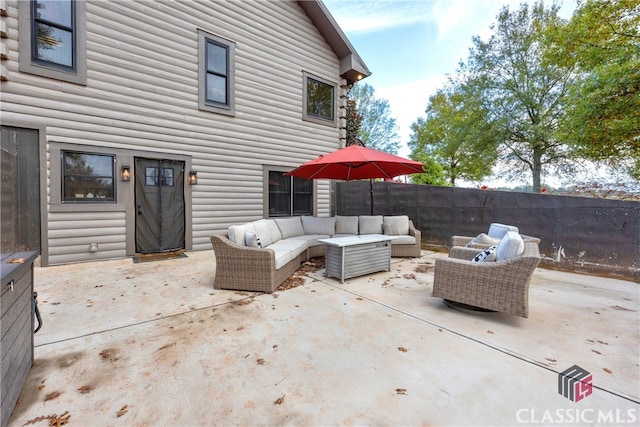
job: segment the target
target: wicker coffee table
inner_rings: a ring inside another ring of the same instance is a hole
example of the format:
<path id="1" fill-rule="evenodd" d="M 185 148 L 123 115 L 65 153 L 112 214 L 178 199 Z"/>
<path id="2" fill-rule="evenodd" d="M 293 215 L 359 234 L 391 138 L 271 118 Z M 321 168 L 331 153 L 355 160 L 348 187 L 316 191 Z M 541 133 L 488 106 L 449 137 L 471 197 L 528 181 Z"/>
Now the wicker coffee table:
<path id="1" fill-rule="evenodd" d="M 351 236 L 322 239 L 318 240 L 326 245 L 326 255 L 325 259 L 326 277 L 334 277 L 339 279 L 343 284 L 345 279 L 380 271 L 390 271 L 391 265 L 391 242 L 394 236 L 372 234 L 368 235 Z"/>

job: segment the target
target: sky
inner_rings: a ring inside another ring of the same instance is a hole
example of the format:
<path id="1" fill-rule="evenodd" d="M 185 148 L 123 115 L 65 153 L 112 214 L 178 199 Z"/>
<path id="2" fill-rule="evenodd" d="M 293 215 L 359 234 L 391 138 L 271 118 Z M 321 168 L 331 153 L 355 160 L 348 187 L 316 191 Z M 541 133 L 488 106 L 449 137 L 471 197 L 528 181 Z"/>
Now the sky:
<path id="1" fill-rule="evenodd" d="M 522 0 L 323 0 L 324 3 L 373 75 L 362 81 L 374 88 L 376 97 L 388 100 L 392 115 L 396 120 L 402 145 L 398 154 L 407 157 L 410 151 L 407 145 L 411 134 L 411 125 L 419 117 L 424 116 L 429 97 L 445 84 L 447 74 L 454 74 L 460 61 L 466 61 L 473 36 L 479 36 L 485 41 L 492 33 L 491 27 L 503 5 L 508 5 L 511 10 L 517 10 Z M 576 6 L 576 0 L 557 0 L 561 7 L 559 15 L 564 18 L 570 18 Z M 551 0 L 544 0 L 546 4 L 552 5 Z"/>

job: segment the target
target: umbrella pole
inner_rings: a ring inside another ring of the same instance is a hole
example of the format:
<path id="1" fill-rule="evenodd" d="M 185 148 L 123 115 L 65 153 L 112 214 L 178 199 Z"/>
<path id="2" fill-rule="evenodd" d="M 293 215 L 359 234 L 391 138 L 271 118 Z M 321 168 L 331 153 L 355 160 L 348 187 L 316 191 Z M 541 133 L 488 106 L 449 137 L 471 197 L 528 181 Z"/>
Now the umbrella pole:
<path id="1" fill-rule="evenodd" d="M 373 184 L 373 178 L 370 178 L 370 191 L 371 209 L 371 215 L 374 215 L 374 203 Z"/>

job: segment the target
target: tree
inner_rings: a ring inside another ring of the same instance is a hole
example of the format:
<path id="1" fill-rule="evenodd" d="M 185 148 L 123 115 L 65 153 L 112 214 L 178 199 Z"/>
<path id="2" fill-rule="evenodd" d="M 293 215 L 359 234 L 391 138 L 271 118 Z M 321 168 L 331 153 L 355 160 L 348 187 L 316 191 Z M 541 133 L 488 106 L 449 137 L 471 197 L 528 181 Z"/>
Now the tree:
<path id="1" fill-rule="evenodd" d="M 492 139 L 502 160 L 510 165 L 511 178 L 519 178 L 527 171 L 531 173 L 534 193 L 541 190 L 541 177 L 545 168 L 571 168 L 571 155 L 566 145 L 557 138 L 558 125 L 562 119 L 568 87 L 574 77 L 573 66 L 569 61 L 559 64 L 549 52 L 555 47 L 549 40 L 549 28 L 561 28 L 564 24 L 557 14 L 559 6 L 553 5 L 548 11 L 540 1 L 530 8 L 523 3 L 518 11 L 511 12 L 506 5 L 497 16 L 497 24 L 492 27 L 494 32 L 486 43 L 474 36 L 467 64 L 461 64 L 461 72 L 465 77 L 465 84 L 471 89 L 468 93 L 478 96 L 477 101 L 488 113 L 482 125 L 492 133 L 484 136 Z"/>
<path id="2" fill-rule="evenodd" d="M 622 166 L 636 179 L 640 179 L 640 47 L 640 4 L 635 0 L 588 0 L 580 3 L 564 31 L 554 34 L 557 41 L 559 61 L 576 60 L 581 78 L 570 88 L 565 120 L 561 127 L 562 138 L 578 150 L 581 156 L 598 161 L 604 161 L 615 167 Z"/>
<path id="3" fill-rule="evenodd" d="M 485 118 L 488 113 L 477 103 L 477 99 L 467 92 L 464 85 L 455 85 L 451 81 L 449 86 L 438 90 L 435 95 L 431 96 L 426 111 L 427 119 L 420 118 L 412 124 L 413 133 L 409 142 L 413 156 L 422 158 L 426 156 L 434 159 L 441 165 L 444 175 L 451 186 L 455 186 L 457 179 L 478 180 L 490 174 L 492 166 L 496 160 L 496 151 L 492 141 L 486 137 L 491 133 Z"/>
<path id="4" fill-rule="evenodd" d="M 355 101 L 351 99 L 347 99 L 346 106 L 346 146 L 362 144 L 359 138 L 359 134 L 363 118 L 363 116 L 357 112 Z"/>
<path id="5" fill-rule="evenodd" d="M 416 184 L 425 184 L 443 186 L 447 184 L 445 173 L 443 167 L 432 157 L 424 153 L 416 153 L 415 155 L 409 156 L 414 160 L 423 163 L 424 167 L 424 173 L 417 174 L 413 174 L 409 177 L 411 181 Z"/>
<path id="6" fill-rule="evenodd" d="M 361 125 L 358 134 L 359 138 L 365 146 L 393 154 L 397 154 L 400 145 L 395 118 L 392 118 L 389 104 L 386 99 L 376 98 L 374 88 L 365 83 L 357 83 L 350 89 L 348 97 L 355 102 L 357 113 L 361 115 L 362 119 Z"/>

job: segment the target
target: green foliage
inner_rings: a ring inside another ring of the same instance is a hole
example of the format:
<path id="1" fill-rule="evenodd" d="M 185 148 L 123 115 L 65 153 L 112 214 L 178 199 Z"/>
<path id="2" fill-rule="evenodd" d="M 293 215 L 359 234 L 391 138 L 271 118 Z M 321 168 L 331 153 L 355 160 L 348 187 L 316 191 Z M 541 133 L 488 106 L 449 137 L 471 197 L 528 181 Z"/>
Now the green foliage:
<path id="1" fill-rule="evenodd" d="M 561 137 L 574 148 L 580 156 L 626 169 L 635 179 L 640 179 L 640 4 L 635 0 L 588 0 L 580 4 L 564 32 L 555 34 L 559 50 L 560 61 L 576 60 L 581 78 L 569 90 L 565 121 L 561 125 Z"/>
<path id="2" fill-rule="evenodd" d="M 445 173 L 443 167 L 432 157 L 424 153 L 420 153 L 411 156 L 412 159 L 423 163 L 424 167 L 424 173 L 411 175 L 410 178 L 411 182 L 417 184 L 425 184 L 442 186 L 446 186 L 447 184 Z"/>
<path id="3" fill-rule="evenodd" d="M 354 100 L 348 98 L 346 105 L 346 146 L 354 145 L 358 145 L 360 143 L 359 138 L 359 134 L 363 118 L 362 114 L 359 114 L 356 108 L 356 104 Z"/>
<path id="4" fill-rule="evenodd" d="M 391 114 L 389 102 L 385 99 L 376 98 L 373 87 L 365 83 L 356 83 L 349 91 L 349 99 L 355 101 L 356 111 L 362 118 L 361 124 L 358 132 L 358 136 L 365 146 L 393 154 L 397 154 L 400 146 L 399 136 L 397 134 L 397 127 L 395 119 L 389 115 Z"/>
<path id="5" fill-rule="evenodd" d="M 409 143 L 414 158 L 422 158 L 435 159 L 440 165 L 446 178 L 450 185 L 456 185 L 456 179 L 479 180 L 491 173 L 491 169 L 496 159 L 496 150 L 491 138 L 492 134 L 491 125 L 487 124 L 485 119 L 488 113 L 471 93 L 463 86 L 450 84 L 448 88 L 439 90 L 436 94 L 430 97 L 426 111 L 427 119 L 420 118 L 412 124 L 412 134 Z"/>
<path id="6" fill-rule="evenodd" d="M 489 112 L 481 126 L 487 126 L 491 131 L 492 144 L 496 146 L 501 160 L 509 165 L 510 177 L 521 177 L 524 172 L 531 173 L 534 192 L 540 192 L 543 169 L 570 167 L 571 156 L 565 144 L 557 138 L 558 123 L 563 118 L 567 90 L 574 77 L 573 66 L 570 62 L 559 63 L 549 51 L 555 47 L 549 41 L 548 28 L 562 28 L 564 24 L 557 15 L 557 5 L 545 10 L 543 3 L 536 3 L 530 8 L 523 3 L 518 11 L 510 11 L 506 5 L 498 15 L 493 35 L 486 42 L 474 37 L 467 64 L 463 64 L 460 71 L 466 76 L 466 84 L 472 89 L 468 92 L 478 97 L 477 102 Z"/>

